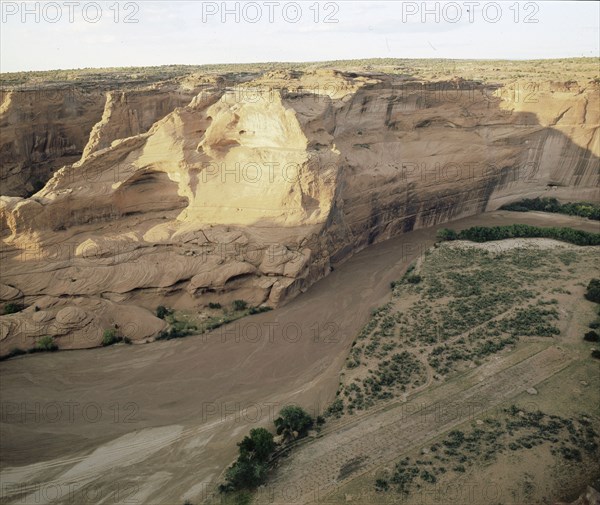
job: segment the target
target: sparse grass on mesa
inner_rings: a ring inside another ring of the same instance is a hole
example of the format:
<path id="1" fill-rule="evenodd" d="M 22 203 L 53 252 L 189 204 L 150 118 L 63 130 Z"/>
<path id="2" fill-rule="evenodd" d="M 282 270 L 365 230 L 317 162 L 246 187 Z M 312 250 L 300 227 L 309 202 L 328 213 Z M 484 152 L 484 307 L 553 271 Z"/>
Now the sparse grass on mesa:
<path id="1" fill-rule="evenodd" d="M 282 70 L 297 70 L 338 69 L 344 71 L 382 72 L 410 76 L 417 79 L 442 80 L 459 77 L 486 82 L 509 82 L 517 79 L 534 81 L 547 80 L 565 81 L 569 79 L 598 81 L 599 75 L 597 58 L 570 58 L 535 60 L 468 60 L 375 58 L 373 59 L 341 60 L 318 62 L 263 62 L 244 64 L 170 65 L 151 67 L 133 67 L 93 68 L 4 73 L 0 77 L 0 87 L 7 88 L 18 86 L 79 84 L 84 83 L 101 85 L 117 82 L 127 85 L 149 84 L 182 77 L 193 73 L 210 74 L 257 74 L 269 71 Z"/>
<path id="2" fill-rule="evenodd" d="M 410 267 L 402 280 L 392 283 L 392 301 L 372 312 L 372 317 L 354 342 L 344 370 L 336 401 L 331 405 L 328 414 L 334 417 L 366 410 L 381 402 L 402 396 L 429 384 L 442 382 L 450 376 L 480 364 L 494 354 L 512 349 L 521 342 L 530 339 L 544 339 L 551 343 L 560 336 L 563 321 L 560 301 L 572 296 L 576 290 L 581 291 L 581 277 L 590 275 L 589 266 L 598 253 L 598 249 L 564 245 L 553 249 L 519 248 L 495 251 L 481 246 L 466 247 L 459 243 L 443 243 L 427 252 L 417 266 Z"/>

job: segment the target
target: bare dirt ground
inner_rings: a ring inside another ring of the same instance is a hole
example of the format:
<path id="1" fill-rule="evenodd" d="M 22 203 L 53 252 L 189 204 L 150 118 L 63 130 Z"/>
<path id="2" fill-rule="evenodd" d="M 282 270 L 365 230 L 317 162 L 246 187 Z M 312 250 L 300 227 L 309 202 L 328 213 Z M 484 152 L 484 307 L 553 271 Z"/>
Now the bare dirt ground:
<path id="1" fill-rule="evenodd" d="M 400 277 L 407 265 L 433 244 L 436 228 L 413 232 L 369 248 L 354 256 L 302 295 L 280 309 L 237 321 L 208 335 L 152 344 L 29 356 L 3 362 L 0 366 L 2 390 L 0 503 L 124 503 L 175 504 L 189 498 L 194 503 L 202 502 L 214 487 L 221 472 L 235 456 L 235 444 L 255 425 L 271 425 L 274 416 L 284 404 L 297 403 L 315 414 L 333 399 L 342 366 L 353 339 L 373 309 L 389 297 L 389 282 Z M 499 402 L 560 370 L 569 360 L 559 349 L 548 349 L 530 358 L 536 367 L 527 367 L 528 360 L 500 374 L 455 390 L 465 400 Z M 598 231 L 598 223 L 568 216 L 527 213 L 494 212 L 450 223 L 456 229 L 477 225 L 499 225 L 517 222 Z M 355 448 L 333 448 L 322 455 L 343 464 L 355 458 L 359 445 Z M 373 443 L 381 444 L 383 450 L 390 441 L 370 422 Z M 322 474 L 316 478 L 319 486 L 336 475 L 324 469 L 326 459 L 318 459 Z M 398 424 L 397 444 L 413 444 L 413 439 Z M 312 461 L 308 447 L 296 455 Z M 358 468 L 376 463 L 367 461 L 353 464 Z M 346 437 L 353 432 L 345 430 L 336 436 Z M 383 413 L 382 422 L 394 418 Z M 427 437 L 427 428 L 420 436 Z"/>

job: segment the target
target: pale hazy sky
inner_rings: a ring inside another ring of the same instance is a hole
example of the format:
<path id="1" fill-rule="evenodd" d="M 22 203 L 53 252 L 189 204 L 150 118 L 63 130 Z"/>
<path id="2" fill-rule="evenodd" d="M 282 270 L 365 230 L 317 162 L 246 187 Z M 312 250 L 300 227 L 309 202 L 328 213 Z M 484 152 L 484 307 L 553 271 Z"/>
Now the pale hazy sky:
<path id="1" fill-rule="evenodd" d="M 148 1 L 98 2 L 59 0 L 46 2 L 2 1 L 0 68 L 2 72 L 67 68 L 177 64 L 236 63 L 274 61 L 311 61 L 379 57 L 402 58 L 457 58 L 524 59 L 589 56 L 600 56 L 600 3 L 548 1 L 527 2 L 503 1 L 410 2 L 328 1 L 316 2 L 258 1 L 254 2 Z"/>

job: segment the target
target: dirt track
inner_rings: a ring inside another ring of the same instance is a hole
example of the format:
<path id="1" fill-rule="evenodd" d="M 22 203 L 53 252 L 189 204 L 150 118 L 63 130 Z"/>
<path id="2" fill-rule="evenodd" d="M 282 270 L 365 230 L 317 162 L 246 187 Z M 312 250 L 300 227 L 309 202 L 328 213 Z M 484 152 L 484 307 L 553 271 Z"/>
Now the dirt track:
<path id="1" fill-rule="evenodd" d="M 330 402 L 338 385 L 338 375 L 348 348 L 371 310 L 389 296 L 389 282 L 399 277 L 408 264 L 432 244 L 436 229 L 419 230 L 363 250 L 284 308 L 233 323 L 208 335 L 152 344 L 29 356 L 1 363 L 0 372 L 2 400 L 0 449 L 2 456 L 0 503 L 131 503 L 176 504 L 187 498 L 198 503 L 236 452 L 235 442 L 256 424 L 270 426 L 273 416 L 285 403 L 299 403 L 313 412 Z M 454 222 L 452 228 L 516 223 L 563 225 L 597 231 L 598 224 L 568 216 L 495 212 Z M 511 394 L 514 376 L 503 377 L 506 390 L 498 388 L 499 399 Z M 341 464 L 354 452 L 331 454 Z M 526 373 L 522 380 L 524 385 L 539 379 Z M 477 387 L 461 394 L 479 395 Z M 412 435 L 398 443 L 415 443 Z"/>

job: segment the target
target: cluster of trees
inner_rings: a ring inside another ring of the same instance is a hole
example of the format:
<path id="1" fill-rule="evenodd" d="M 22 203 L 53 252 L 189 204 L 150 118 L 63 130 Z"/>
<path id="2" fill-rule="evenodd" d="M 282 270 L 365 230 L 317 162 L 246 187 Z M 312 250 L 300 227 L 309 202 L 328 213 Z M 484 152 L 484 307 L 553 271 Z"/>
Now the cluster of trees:
<path id="1" fill-rule="evenodd" d="M 237 459 L 226 471 L 226 483 L 220 486 L 221 492 L 237 491 L 247 489 L 253 489 L 264 483 L 277 446 L 273 434 L 263 427 L 251 429 L 249 434 L 238 444 L 239 450 L 239 455 Z M 290 442 L 306 436 L 309 430 L 314 424 L 312 417 L 301 408 L 297 406 L 286 406 L 281 410 L 278 418 L 274 422 L 277 434 L 282 436 L 283 443 Z M 317 424 L 324 422 L 323 418 L 317 417 Z"/>
<path id="2" fill-rule="evenodd" d="M 441 240 L 468 240 L 476 242 L 483 242 L 513 238 L 550 238 L 583 246 L 594 245 L 600 245 L 600 233 L 595 233 L 578 230 L 566 227 L 540 227 L 523 224 L 514 224 L 510 225 L 489 227 L 477 226 L 462 230 L 459 232 L 449 229 L 440 229 L 437 234 L 437 238 Z"/>
<path id="3" fill-rule="evenodd" d="M 600 205 L 593 203 L 585 202 L 561 204 L 556 198 L 539 198 L 527 199 L 504 205 L 500 209 L 521 212 L 526 212 L 531 210 L 579 216 L 594 220 L 600 220 Z"/>

